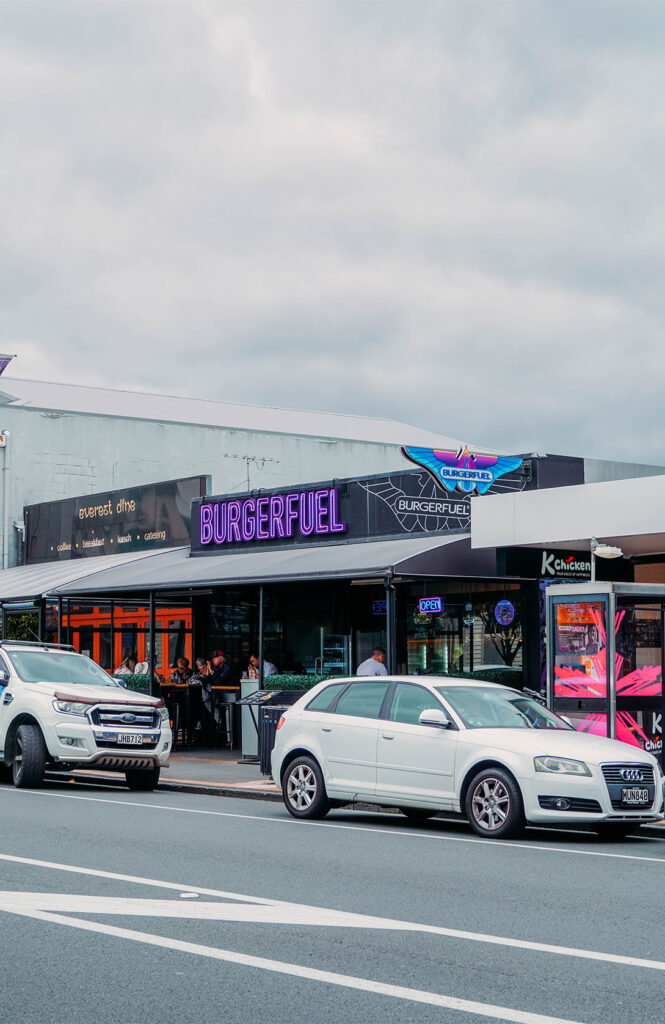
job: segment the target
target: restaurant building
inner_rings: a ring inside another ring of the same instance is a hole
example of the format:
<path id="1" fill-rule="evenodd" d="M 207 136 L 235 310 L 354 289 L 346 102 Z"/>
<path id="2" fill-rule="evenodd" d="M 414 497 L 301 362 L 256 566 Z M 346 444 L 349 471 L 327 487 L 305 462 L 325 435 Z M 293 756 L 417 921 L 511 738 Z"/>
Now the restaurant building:
<path id="1" fill-rule="evenodd" d="M 390 671 L 414 673 L 466 672 L 534 682 L 541 677 L 543 657 L 542 576 L 555 580 L 589 578 L 588 548 L 522 550 L 499 544 L 475 550 L 470 537 L 471 509 L 511 495 L 548 491 L 592 478 L 642 472 L 647 468 L 585 462 L 581 459 L 535 455 L 502 456 L 486 451 L 404 444 L 393 448 L 389 461 L 395 470 L 252 490 L 223 489 L 211 494 L 209 473 L 26 506 L 26 564 L 0 573 L 3 631 L 11 633 L 15 616 L 35 615 L 35 631 L 42 639 L 67 639 L 111 671 L 129 649 L 167 676 L 178 654 L 192 659 L 220 646 L 240 672 L 254 648 L 283 672 L 310 675 L 352 673 L 378 643 L 387 649 Z"/>

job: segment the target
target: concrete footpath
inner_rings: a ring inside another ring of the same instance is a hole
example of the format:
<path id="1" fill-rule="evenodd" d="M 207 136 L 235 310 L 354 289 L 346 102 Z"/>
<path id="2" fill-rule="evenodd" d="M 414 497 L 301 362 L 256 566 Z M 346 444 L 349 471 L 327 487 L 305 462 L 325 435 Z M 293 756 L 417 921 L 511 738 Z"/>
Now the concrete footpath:
<path id="1" fill-rule="evenodd" d="M 162 769 L 158 789 L 163 790 L 191 792 L 273 800 L 281 800 L 281 791 L 268 779 L 261 774 L 258 763 L 239 763 L 240 751 L 195 749 L 178 751 L 170 757 L 168 767 Z M 117 781 L 119 777 L 117 773 L 94 770 L 73 771 L 71 777 L 75 779 Z"/>
<path id="2" fill-rule="evenodd" d="M 240 751 L 196 749 L 177 752 L 170 757 L 168 768 L 162 769 L 158 790 L 174 791 L 274 801 L 282 801 L 281 791 L 272 780 L 261 774 L 258 763 L 239 763 Z M 72 772 L 71 780 L 118 782 L 118 773 L 87 770 Z M 651 834 L 662 838 L 665 834 L 665 819 L 657 823 L 641 827 L 640 834 Z M 368 810 L 368 804 L 357 805 L 358 810 Z"/>

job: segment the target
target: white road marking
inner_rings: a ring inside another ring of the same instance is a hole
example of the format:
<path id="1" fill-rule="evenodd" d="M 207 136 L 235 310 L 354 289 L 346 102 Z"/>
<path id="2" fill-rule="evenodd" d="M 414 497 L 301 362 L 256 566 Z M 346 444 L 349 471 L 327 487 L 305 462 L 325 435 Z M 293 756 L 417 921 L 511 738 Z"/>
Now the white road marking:
<path id="1" fill-rule="evenodd" d="M 285 811 L 283 817 L 275 818 L 266 816 L 207 810 L 198 808 L 180 807 L 127 800 L 120 800 L 52 792 L 41 790 L 19 790 L 15 788 L 0 787 L 0 793 L 12 793 L 18 796 L 35 796 L 50 799 L 64 799 L 103 803 L 175 813 L 182 813 L 256 821 L 264 823 L 315 828 L 347 830 L 391 835 L 399 837 L 472 844 L 490 845 L 496 850 L 516 848 L 531 851 L 566 854 L 572 856 L 585 856 L 665 864 L 665 857 L 652 857 L 592 850 L 583 850 L 554 846 L 545 846 L 523 842 L 445 835 L 428 831 L 412 831 L 404 829 L 392 829 L 322 821 L 300 821 L 293 818 Z"/>
<path id="2" fill-rule="evenodd" d="M 581 1024 L 573 1021 L 455 997 L 427 991 L 388 984 L 367 979 L 239 953 L 233 951 L 191 943 L 160 936 L 39 911 L 15 908 L 9 912 L 21 916 L 119 938 L 244 966 L 257 968 L 281 974 L 398 999 L 441 1007 L 516 1024 Z"/>
<path id="3" fill-rule="evenodd" d="M 469 931 L 354 913 L 231 892 L 197 888 L 196 894 L 216 897 L 233 902 L 184 904 L 178 901 L 12 891 L 0 892 L 0 909 L 14 914 L 22 909 L 38 911 L 70 911 L 79 913 L 166 917 L 183 919 L 222 920 L 248 923 L 360 928 L 416 932 L 457 939 L 620 965 L 665 971 L 665 962 Z M 44 868 L 181 891 L 181 884 L 1 854 L 0 860 Z"/>

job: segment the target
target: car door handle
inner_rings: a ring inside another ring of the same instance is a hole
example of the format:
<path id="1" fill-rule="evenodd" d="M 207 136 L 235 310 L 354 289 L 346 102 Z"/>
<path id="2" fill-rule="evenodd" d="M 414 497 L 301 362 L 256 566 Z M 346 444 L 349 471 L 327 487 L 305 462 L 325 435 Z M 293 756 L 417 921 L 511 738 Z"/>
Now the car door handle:
<path id="1" fill-rule="evenodd" d="M 390 734 L 382 733 L 382 738 L 386 739 L 387 740 L 393 740 L 394 738 L 394 734 Z"/>
<path id="2" fill-rule="evenodd" d="M 332 732 L 332 727 L 321 727 L 321 731 L 329 733 Z"/>

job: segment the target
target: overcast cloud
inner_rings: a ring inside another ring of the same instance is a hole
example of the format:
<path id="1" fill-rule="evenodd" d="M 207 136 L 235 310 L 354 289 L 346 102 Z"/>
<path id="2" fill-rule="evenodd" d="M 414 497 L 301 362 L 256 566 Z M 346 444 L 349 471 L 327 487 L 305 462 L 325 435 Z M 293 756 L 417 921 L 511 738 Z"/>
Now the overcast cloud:
<path id="1" fill-rule="evenodd" d="M 542 450 L 665 464 L 663 284 L 665 245 L 665 5 L 658 3 L 389 0 L 98 2 L 0 0 L 0 348 L 19 353 L 12 375 L 397 418 L 501 450 Z"/>

